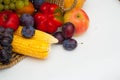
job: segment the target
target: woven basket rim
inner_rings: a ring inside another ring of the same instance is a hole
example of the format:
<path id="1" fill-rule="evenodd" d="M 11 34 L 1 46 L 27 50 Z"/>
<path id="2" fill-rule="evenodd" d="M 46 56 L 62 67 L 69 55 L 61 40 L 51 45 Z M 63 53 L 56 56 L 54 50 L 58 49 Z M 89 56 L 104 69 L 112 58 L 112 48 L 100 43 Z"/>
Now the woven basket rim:
<path id="1" fill-rule="evenodd" d="M 74 0 L 73 4 L 68 8 L 64 8 L 64 1 L 62 0 L 45 0 L 45 2 L 55 3 L 56 4 L 61 8 L 62 12 L 64 12 L 72 10 L 76 5 L 78 1 L 79 0 Z"/>
<path id="2" fill-rule="evenodd" d="M 23 59 L 25 58 L 25 56 L 20 54 L 16 53 L 13 52 L 13 54 L 9 64 L 0 64 L 0 70 L 3 69 L 9 68 L 13 66 L 19 62 Z"/>

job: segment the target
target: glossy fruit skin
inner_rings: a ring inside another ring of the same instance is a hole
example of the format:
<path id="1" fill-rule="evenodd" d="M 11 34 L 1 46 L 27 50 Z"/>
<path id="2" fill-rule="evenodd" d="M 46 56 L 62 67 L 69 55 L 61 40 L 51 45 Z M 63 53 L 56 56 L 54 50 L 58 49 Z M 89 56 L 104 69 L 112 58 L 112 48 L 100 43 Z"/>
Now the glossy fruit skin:
<path id="1" fill-rule="evenodd" d="M 64 22 L 67 23 L 65 22 L 70 22 L 74 24 L 75 28 L 75 34 L 76 36 L 81 35 L 87 31 L 89 24 L 89 18 L 87 14 L 83 9 L 76 8 L 72 9 L 72 10 L 65 13 L 64 18 Z"/>
<path id="2" fill-rule="evenodd" d="M 10 28 L 14 29 L 14 31 L 18 28 L 19 24 L 19 18 L 17 14 L 11 11 L 3 11 L 1 12 L 0 13 L 0 26 L 3 26 L 5 28 Z"/>
<path id="3" fill-rule="evenodd" d="M 75 30 L 75 26 L 70 22 L 65 23 L 62 27 L 62 33 L 65 39 L 71 38 L 74 34 Z"/>
<path id="4" fill-rule="evenodd" d="M 24 37 L 27 38 L 31 38 L 35 33 L 35 29 L 31 26 L 25 26 L 23 27 L 21 32 Z"/>
<path id="5" fill-rule="evenodd" d="M 34 19 L 32 15 L 25 13 L 21 15 L 20 18 L 20 24 L 23 26 L 34 26 Z"/>
<path id="6" fill-rule="evenodd" d="M 47 12 L 49 15 L 50 9 L 51 4 L 47 2 L 43 3 L 40 7 L 39 5 L 39 11 L 41 11 L 41 12 L 46 14 Z"/>
<path id="7" fill-rule="evenodd" d="M 74 39 L 70 39 L 72 38 L 68 39 L 67 39 L 63 41 L 63 45 L 64 49 L 69 51 L 74 50 L 77 46 L 77 41 Z"/>
<path id="8" fill-rule="evenodd" d="M 42 4 L 39 9 L 39 13 L 38 11 L 34 16 L 35 23 L 35 27 L 39 30 L 42 30 L 43 31 L 51 34 L 57 31 L 58 27 L 60 27 L 63 23 L 63 17 L 61 12 L 59 6 L 55 5 L 57 4 L 51 4 L 46 2 Z"/>
<path id="9" fill-rule="evenodd" d="M 59 43 L 58 41 L 58 44 L 62 44 L 64 40 L 64 38 L 62 32 L 58 31 L 60 32 L 55 32 L 53 35 L 54 37 L 58 39 Z"/>

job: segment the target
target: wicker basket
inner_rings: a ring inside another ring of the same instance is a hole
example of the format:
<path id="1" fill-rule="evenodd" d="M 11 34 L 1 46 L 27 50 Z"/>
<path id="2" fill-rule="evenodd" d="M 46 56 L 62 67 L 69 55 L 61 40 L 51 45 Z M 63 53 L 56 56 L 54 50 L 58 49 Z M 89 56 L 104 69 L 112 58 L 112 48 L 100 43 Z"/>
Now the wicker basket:
<path id="1" fill-rule="evenodd" d="M 0 63 L 0 69 L 5 69 L 11 67 L 16 64 L 20 61 L 26 56 L 22 55 L 21 55 L 17 53 L 13 52 L 12 57 L 9 64 L 4 65 Z M 74 0 L 74 1 L 71 7 L 66 9 L 64 9 L 64 1 L 62 0 L 45 0 L 45 2 L 55 3 L 55 4 L 59 5 L 60 9 L 61 7 L 62 12 L 68 11 L 75 7 L 76 4 L 78 0 Z"/>
<path id="2" fill-rule="evenodd" d="M 63 12 L 68 11 L 72 9 L 76 6 L 78 0 L 74 0 L 73 5 L 72 3 L 71 7 L 65 9 L 64 6 L 64 0 L 44 0 L 47 2 L 54 3 L 58 5 L 59 5 L 59 6 Z"/>
<path id="3" fill-rule="evenodd" d="M 20 55 L 22 54 L 14 53 L 13 51 L 12 57 L 9 64 L 3 64 L 5 65 L 1 64 L 0 65 L 0 69 L 5 69 L 11 67 L 16 64 L 24 58 L 26 56 Z"/>

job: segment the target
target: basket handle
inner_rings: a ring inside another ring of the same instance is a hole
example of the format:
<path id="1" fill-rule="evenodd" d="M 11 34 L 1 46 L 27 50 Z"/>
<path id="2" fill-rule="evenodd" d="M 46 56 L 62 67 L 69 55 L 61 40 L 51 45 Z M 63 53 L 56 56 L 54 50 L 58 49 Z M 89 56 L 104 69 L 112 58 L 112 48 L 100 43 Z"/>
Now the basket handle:
<path id="1" fill-rule="evenodd" d="M 79 0 L 74 0 L 73 4 L 68 8 L 65 9 L 64 6 L 64 0 L 45 0 L 45 2 L 55 3 L 55 4 L 59 5 L 62 11 L 63 12 L 68 11 L 74 8 L 76 5 L 78 1 Z"/>
<path id="2" fill-rule="evenodd" d="M 74 8 L 76 5 L 78 1 L 79 0 L 74 0 L 73 4 L 68 8 L 65 9 L 64 6 L 64 0 L 62 4 L 63 4 L 61 7 L 62 10 L 64 11 L 68 11 Z"/>

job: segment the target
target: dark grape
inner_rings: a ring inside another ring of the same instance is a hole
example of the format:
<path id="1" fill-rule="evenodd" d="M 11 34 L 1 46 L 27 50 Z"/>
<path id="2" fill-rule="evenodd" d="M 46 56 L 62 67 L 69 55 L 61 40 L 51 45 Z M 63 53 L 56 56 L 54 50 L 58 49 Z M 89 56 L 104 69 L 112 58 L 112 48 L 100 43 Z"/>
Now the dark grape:
<path id="1" fill-rule="evenodd" d="M 25 26 L 22 28 L 22 32 L 21 32 L 24 37 L 27 38 L 31 38 L 35 33 L 35 29 L 31 26 Z"/>
<path id="2" fill-rule="evenodd" d="M 64 42 L 64 36 L 63 38 L 62 32 L 57 32 L 53 34 L 54 37 L 58 39 L 59 42 L 57 43 L 62 44 L 63 40 Z"/>
<path id="3" fill-rule="evenodd" d="M 5 28 L 1 26 L 0 27 L 0 33 L 3 33 L 5 30 Z"/>
<path id="4" fill-rule="evenodd" d="M 12 39 L 8 38 L 3 38 L 5 39 L 1 40 L 1 45 L 3 46 L 7 46 L 11 44 L 12 43 Z"/>
<path id="5" fill-rule="evenodd" d="M 14 29 L 10 28 L 6 28 L 5 31 L 5 33 L 12 34 L 14 33 Z"/>
<path id="6" fill-rule="evenodd" d="M 3 38 L 3 34 L 5 30 L 5 28 L 1 26 L 0 27 L 0 43 Z"/>
<path id="7" fill-rule="evenodd" d="M 33 0 L 34 7 L 37 9 L 39 9 L 40 5 L 45 1 L 43 0 Z"/>
<path id="8" fill-rule="evenodd" d="M 9 39 L 13 40 L 13 35 L 12 34 L 4 33 L 3 36 L 5 38 L 11 38 Z"/>
<path id="9" fill-rule="evenodd" d="M 75 31 L 75 26 L 70 22 L 65 23 L 62 27 L 62 33 L 65 39 L 67 39 L 72 37 Z"/>
<path id="10" fill-rule="evenodd" d="M 20 21 L 20 22 L 22 26 L 34 26 L 34 19 L 30 14 L 26 14 L 26 13 L 22 15 L 21 14 Z"/>
<path id="11" fill-rule="evenodd" d="M 2 49 L 0 52 L 0 62 L 4 64 L 8 64 L 10 60 L 10 56 L 5 49 Z"/>
<path id="12" fill-rule="evenodd" d="M 12 55 L 12 45 L 7 45 L 9 46 L 4 46 L 3 49 L 6 50 L 9 55 Z"/>
<path id="13" fill-rule="evenodd" d="M 3 47 L 3 48 L 0 52 L 0 61 L 2 64 L 6 64 L 10 63 L 10 59 L 12 58 L 12 48 L 8 47 Z"/>
<path id="14" fill-rule="evenodd" d="M 0 33 L 0 42 L 3 38 L 3 33 Z"/>
<path id="15" fill-rule="evenodd" d="M 2 49 L 0 51 L 0 61 L 2 64 L 6 64 L 10 63 L 10 60 L 12 56 L 12 45 L 11 45 L 13 38 L 13 34 L 14 30 L 10 28 L 3 29 L 5 28 L 0 27 L 0 31 L 3 33 L 0 33 L 0 41 Z"/>
<path id="16" fill-rule="evenodd" d="M 64 49 L 71 51 L 72 50 L 76 48 L 77 46 L 77 41 L 73 39 L 67 39 L 63 41 L 63 45 Z"/>

